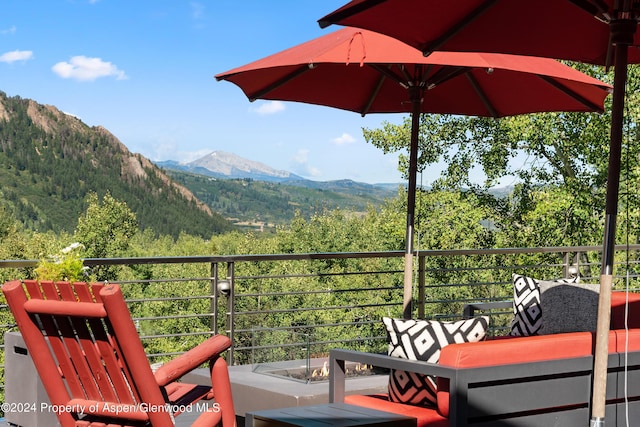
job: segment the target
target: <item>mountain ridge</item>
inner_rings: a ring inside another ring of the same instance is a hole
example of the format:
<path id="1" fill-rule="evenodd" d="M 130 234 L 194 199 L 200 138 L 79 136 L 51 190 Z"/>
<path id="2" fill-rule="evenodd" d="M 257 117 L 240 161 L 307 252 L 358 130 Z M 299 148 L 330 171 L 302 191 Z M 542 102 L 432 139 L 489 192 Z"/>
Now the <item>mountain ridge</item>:
<path id="1" fill-rule="evenodd" d="M 261 162 L 250 160 L 229 152 L 220 150 L 216 150 L 201 158 L 186 164 L 191 167 L 199 167 L 235 178 L 241 178 L 255 176 L 266 176 L 284 180 L 293 179 L 304 179 L 288 171 L 275 169 Z"/>
<path id="2" fill-rule="evenodd" d="M 156 161 L 155 164 L 163 169 L 193 173 L 223 179 L 250 179 L 268 182 L 279 182 L 292 185 L 307 186 L 314 188 L 319 188 L 338 183 L 355 183 L 359 185 L 375 187 L 382 187 L 393 190 L 404 183 L 379 183 L 371 184 L 348 179 L 342 179 L 326 181 L 317 181 L 304 178 L 289 171 L 272 168 L 264 163 L 247 159 L 236 154 L 221 150 L 215 150 L 210 153 L 196 160 L 188 162 L 182 162 L 174 160 Z"/>
<path id="3" fill-rule="evenodd" d="M 50 105 L 43 105 L 29 99 L 23 99 L 18 96 L 10 97 L 0 90 L 0 179 L 2 183 L 0 203 L 27 227 L 39 231 L 51 230 L 73 232 L 75 222 L 83 210 L 86 197 L 92 191 L 101 197 L 108 192 L 114 197 L 125 202 L 136 215 L 141 229 L 151 228 L 157 233 L 177 236 L 182 232 L 209 237 L 212 233 L 220 233 L 231 229 L 231 224 L 198 199 L 189 189 L 175 182 L 163 171 L 142 155 L 130 152 L 122 142 L 102 126 L 89 126 L 76 117 L 65 113 Z"/>
<path id="4" fill-rule="evenodd" d="M 307 217 L 336 208 L 362 213 L 369 205 L 378 206 L 387 198 L 397 194 L 397 184 L 384 188 L 348 180 L 322 182 L 314 181 L 221 151 L 207 159 L 199 159 L 188 166 L 175 161 L 154 163 L 143 155 L 129 151 L 125 144 L 103 126 L 89 126 L 76 116 L 65 113 L 56 107 L 16 96 L 10 97 L 0 90 L 0 183 L 0 209 L 5 209 L 27 228 L 37 231 L 73 232 L 79 216 L 84 211 L 87 194 L 94 192 L 101 198 L 108 192 L 115 198 L 124 202 L 136 215 L 140 228 L 177 237 L 183 232 L 207 238 L 234 229 L 233 225 L 265 223 L 284 225 L 299 211 Z M 211 157 L 233 164 L 217 174 L 203 166 L 211 167 Z"/>

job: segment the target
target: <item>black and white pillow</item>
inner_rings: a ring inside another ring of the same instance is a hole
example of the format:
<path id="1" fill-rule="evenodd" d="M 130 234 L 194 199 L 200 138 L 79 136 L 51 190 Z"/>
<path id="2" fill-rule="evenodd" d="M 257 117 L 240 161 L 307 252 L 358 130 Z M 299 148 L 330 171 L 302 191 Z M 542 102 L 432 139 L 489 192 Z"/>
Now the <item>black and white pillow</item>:
<path id="1" fill-rule="evenodd" d="M 483 340 L 486 335 L 489 321 L 488 315 L 460 321 L 444 322 L 429 320 L 399 319 L 384 317 L 383 322 L 386 328 L 388 336 L 388 354 L 399 358 L 438 363 L 441 349 L 449 344 L 467 342 L 475 342 Z M 435 377 L 418 374 L 412 372 L 397 370 L 391 370 L 389 377 L 389 400 L 396 402 L 424 406 L 436 406 L 436 394 L 437 390 Z"/>
<path id="2" fill-rule="evenodd" d="M 511 324 L 510 336 L 525 336 L 538 335 L 542 326 L 542 315 L 540 291 L 540 281 L 533 278 L 517 274 L 513 274 L 513 280 L 514 298 L 513 307 L 514 317 Z M 579 283 L 579 276 L 572 278 L 555 280 L 556 283 Z"/>

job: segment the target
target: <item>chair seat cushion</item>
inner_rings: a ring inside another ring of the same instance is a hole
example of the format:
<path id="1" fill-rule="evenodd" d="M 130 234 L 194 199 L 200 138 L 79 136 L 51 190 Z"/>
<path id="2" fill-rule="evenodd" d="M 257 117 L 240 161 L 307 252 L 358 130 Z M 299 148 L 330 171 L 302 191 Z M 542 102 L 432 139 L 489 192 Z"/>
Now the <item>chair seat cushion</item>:
<path id="1" fill-rule="evenodd" d="M 375 395 L 353 395 L 345 397 L 345 403 L 351 404 L 355 405 L 408 416 L 416 418 L 417 422 L 417 427 L 449 427 L 449 420 L 439 414 L 435 408 L 431 408 L 412 405 L 408 405 L 389 401 L 388 395 L 384 394 L 377 394 Z"/>

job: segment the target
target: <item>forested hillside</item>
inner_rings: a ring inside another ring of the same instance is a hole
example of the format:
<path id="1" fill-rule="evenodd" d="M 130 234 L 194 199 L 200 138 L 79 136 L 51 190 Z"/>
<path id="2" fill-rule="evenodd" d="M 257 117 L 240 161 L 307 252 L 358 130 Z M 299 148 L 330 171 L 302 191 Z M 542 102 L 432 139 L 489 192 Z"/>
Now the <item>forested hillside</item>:
<path id="1" fill-rule="evenodd" d="M 258 227 L 263 230 L 278 225 L 287 225 L 297 213 L 306 218 L 329 210 L 340 209 L 356 212 L 365 212 L 368 206 L 379 207 L 388 199 L 397 196 L 397 189 L 377 187 L 373 185 L 346 181 L 319 183 L 305 181 L 296 186 L 296 182 L 288 183 L 266 182 L 247 179 L 218 179 L 207 176 L 167 169 L 166 173 L 175 181 L 185 186 L 212 209 L 239 225 Z"/>
<path id="2" fill-rule="evenodd" d="M 31 100 L 8 96 L 0 91 L 0 202 L 21 222 L 28 228 L 41 231 L 71 231 L 75 228 L 79 214 L 83 211 L 86 196 L 93 191 L 101 196 L 108 192 L 117 199 L 124 201 L 136 215 L 141 229 L 152 229 L 155 233 L 176 236 L 182 232 L 206 237 L 231 230 L 231 224 L 200 201 L 187 189 L 175 183 L 147 159 L 140 155 L 131 153 L 115 136 L 102 127 L 89 127 L 77 118 L 66 114 L 51 106 L 43 106 Z"/>

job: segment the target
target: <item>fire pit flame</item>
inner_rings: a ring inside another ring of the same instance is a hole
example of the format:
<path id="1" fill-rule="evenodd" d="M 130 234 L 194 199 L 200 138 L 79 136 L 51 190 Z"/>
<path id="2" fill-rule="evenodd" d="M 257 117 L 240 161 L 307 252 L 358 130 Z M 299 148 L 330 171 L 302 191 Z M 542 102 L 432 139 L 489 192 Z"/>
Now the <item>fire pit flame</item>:
<path id="1" fill-rule="evenodd" d="M 316 369 L 312 371 L 311 377 L 315 379 L 322 378 L 328 378 L 330 373 L 327 360 L 323 364 L 322 368 Z M 369 365 L 357 363 L 353 368 L 356 373 L 367 372 L 371 370 L 373 366 L 367 366 Z M 347 376 L 350 372 L 350 369 L 346 367 L 346 372 Z"/>
<path id="2" fill-rule="evenodd" d="M 315 368 L 302 365 L 294 361 L 288 363 L 292 366 L 257 365 L 257 369 L 253 368 L 255 372 L 298 381 L 309 382 L 315 382 L 328 381 L 330 376 L 330 362 L 326 360 L 317 360 Z M 386 371 L 379 368 L 375 368 L 371 365 L 352 362 L 345 365 L 345 374 L 347 378 L 358 377 L 382 374 L 389 374 Z"/>
<path id="3" fill-rule="evenodd" d="M 312 374 L 312 378 L 323 377 L 327 377 L 329 376 L 329 372 L 328 363 L 326 360 L 323 364 L 322 368 L 313 370 Z"/>

